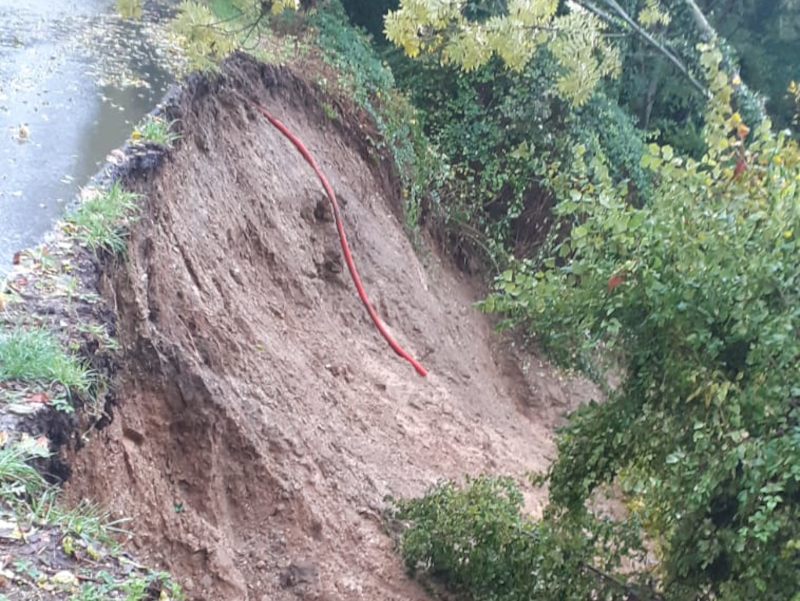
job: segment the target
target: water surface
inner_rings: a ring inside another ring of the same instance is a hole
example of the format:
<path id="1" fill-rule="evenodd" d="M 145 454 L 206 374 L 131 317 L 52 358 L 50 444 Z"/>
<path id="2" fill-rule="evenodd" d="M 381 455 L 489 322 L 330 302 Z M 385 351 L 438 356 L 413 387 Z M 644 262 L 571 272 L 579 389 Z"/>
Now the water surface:
<path id="1" fill-rule="evenodd" d="M 143 23 L 123 22 L 114 13 L 113 0 L 0 0 L 0 273 L 8 271 L 14 251 L 38 243 L 63 213 L 65 206 L 99 169 L 109 151 L 121 145 L 131 132 L 133 125 L 155 106 L 171 81 L 168 71 L 169 54 L 153 33 L 155 14 Z"/>

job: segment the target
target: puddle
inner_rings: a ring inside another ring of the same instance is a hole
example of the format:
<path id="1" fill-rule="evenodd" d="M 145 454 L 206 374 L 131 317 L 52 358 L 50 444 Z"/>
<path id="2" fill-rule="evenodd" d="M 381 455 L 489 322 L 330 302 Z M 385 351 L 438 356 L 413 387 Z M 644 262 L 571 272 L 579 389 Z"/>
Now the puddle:
<path id="1" fill-rule="evenodd" d="M 0 274 L 9 271 L 14 251 L 40 242 L 83 184 L 98 171 L 109 151 L 123 143 L 136 123 L 159 101 L 171 81 L 169 48 L 157 31 L 158 14 L 150 12 L 141 23 L 125 22 L 116 17 L 112 0 L 0 0 Z"/>

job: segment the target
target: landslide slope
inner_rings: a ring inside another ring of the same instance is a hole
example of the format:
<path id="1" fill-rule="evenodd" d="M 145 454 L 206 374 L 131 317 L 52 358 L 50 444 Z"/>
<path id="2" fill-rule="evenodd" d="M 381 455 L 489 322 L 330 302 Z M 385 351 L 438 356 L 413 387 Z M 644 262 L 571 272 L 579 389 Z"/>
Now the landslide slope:
<path id="1" fill-rule="evenodd" d="M 124 355 L 113 422 L 74 458 L 70 495 L 98 499 L 118 515 L 131 516 L 138 549 L 184 579 L 190 599 L 253 599 L 401 600 L 426 598 L 425 591 L 407 579 L 380 521 L 384 495 L 418 495 L 440 478 L 480 472 L 518 474 L 545 467 L 552 452 L 550 430 L 554 416 L 576 395 L 561 389 L 558 379 L 535 359 L 527 372 L 501 350 L 486 318 L 471 308 L 476 296 L 468 282 L 430 249 L 422 261 L 406 238 L 396 214 L 400 196 L 362 140 L 357 119 L 347 115 L 336 121 L 326 118 L 314 89 L 290 71 L 261 65 L 240 54 L 229 61 L 220 76 L 190 80 L 167 112 L 179 121 L 183 136 L 176 148 L 157 160 L 141 162 L 126 175 L 125 185 L 144 194 L 141 219 L 134 225 L 126 260 L 105 270 L 105 294 L 116 306 Z M 423 379 L 391 352 L 369 321 L 343 265 L 337 234 L 318 180 L 288 141 L 233 93 L 234 88 L 260 101 L 304 141 L 340 196 L 348 236 L 368 294 L 391 331 L 431 372 Z M 540 499 L 531 493 L 530 504 L 534 510 Z"/>

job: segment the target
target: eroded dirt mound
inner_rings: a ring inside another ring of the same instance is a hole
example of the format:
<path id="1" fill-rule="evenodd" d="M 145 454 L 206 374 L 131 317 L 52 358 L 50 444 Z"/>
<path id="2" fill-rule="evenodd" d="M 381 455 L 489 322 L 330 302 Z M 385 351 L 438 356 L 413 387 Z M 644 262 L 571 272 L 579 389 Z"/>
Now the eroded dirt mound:
<path id="1" fill-rule="evenodd" d="M 423 599 L 426 593 L 408 580 L 379 521 L 385 495 L 418 495 L 439 478 L 481 472 L 516 474 L 545 467 L 551 453 L 550 420 L 570 399 L 544 365 L 531 365 L 528 377 L 501 351 L 486 319 L 470 307 L 476 297 L 469 284 L 427 250 L 425 262 L 415 254 L 395 214 L 396 193 L 358 138 L 356 121 L 326 119 L 311 88 L 295 75 L 238 56 L 229 62 L 221 78 L 191 81 L 170 112 L 181 121 L 183 140 L 159 165 L 132 171 L 127 185 L 146 194 L 142 218 L 134 229 L 127 261 L 107 275 L 107 292 L 116 302 L 125 360 L 117 410 L 112 424 L 75 458 L 71 495 L 99 499 L 117 514 L 132 516 L 140 549 L 184 578 L 190 599 Z M 372 326 L 344 269 L 336 231 L 312 171 L 286 139 L 232 93 L 233 86 L 258 99 L 303 140 L 339 194 L 350 244 L 369 296 L 392 332 L 431 372 L 425 379 L 391 352 Z"/>

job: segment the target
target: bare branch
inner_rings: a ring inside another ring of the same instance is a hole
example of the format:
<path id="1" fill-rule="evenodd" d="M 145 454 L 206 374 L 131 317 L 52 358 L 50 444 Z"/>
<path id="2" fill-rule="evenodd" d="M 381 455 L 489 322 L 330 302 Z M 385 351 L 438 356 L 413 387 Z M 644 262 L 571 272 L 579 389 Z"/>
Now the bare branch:
<path id="1" fill-rule="evenodd" d="M 632 19 L 619 3 L 614 0 L 599 0 L 612 9 L 617 19 L 601 9 L 589 0 L 577 0 L 578 4 L 608 22 L 615 23 L 621 20 L 640 37 L 667 58 L 692 84 L 706 98 L 710 97 L 708 90 L 691 74 L 686 66 L 678 57 L 662 44 L 656 40 L 653 36 Z"/>

